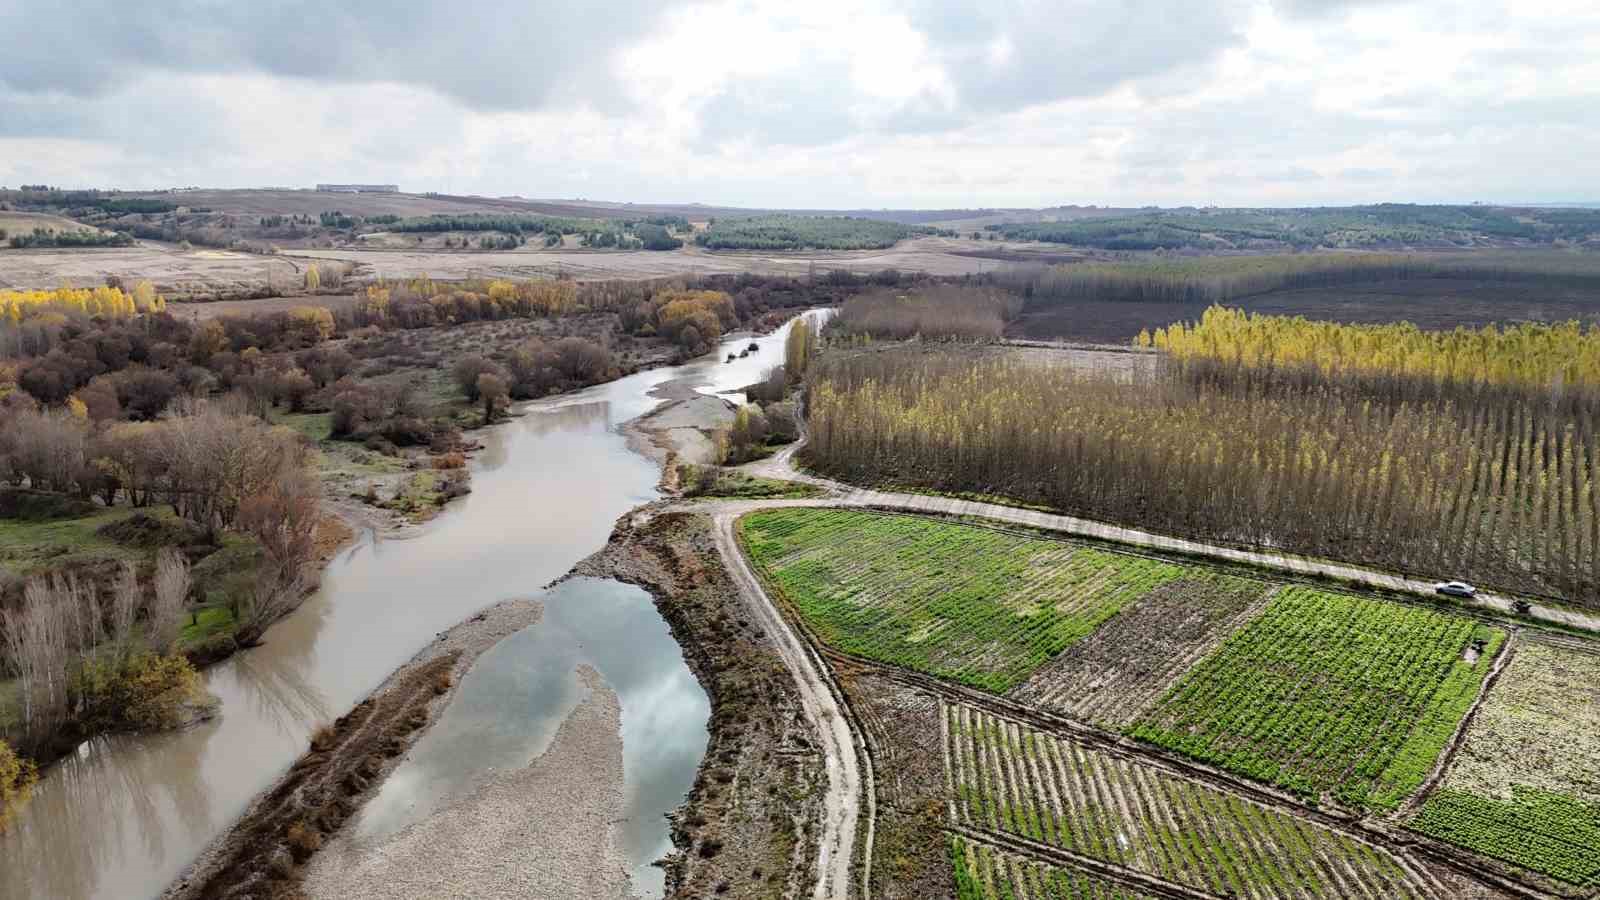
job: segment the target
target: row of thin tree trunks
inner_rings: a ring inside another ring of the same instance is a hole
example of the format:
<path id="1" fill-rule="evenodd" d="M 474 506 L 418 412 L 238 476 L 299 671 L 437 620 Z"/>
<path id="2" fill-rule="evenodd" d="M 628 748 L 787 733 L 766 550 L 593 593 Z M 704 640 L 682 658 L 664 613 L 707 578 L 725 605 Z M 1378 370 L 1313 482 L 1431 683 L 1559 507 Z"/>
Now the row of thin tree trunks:
<path id="1" fill-rule="evenodd" d="M 814 380 L 809 403 L 810 460 L 825 471 L 859 482 L 1000 494 L 1090 517 L 1188 537 L 1352 561 L 1417 575 L 1470 578 L 1502 589 L 1558 597 L 1586 606 L 1600 605 L 1600 451 L 1595 420 L 1529 404 L 1498 402 L 1467 406 L 1451 402 L 1389 405 L 1323 392 L 1235 395 L 1166 378 L 1147 383 L 1119 382 L 986 360 L 942 361 L 880 353 L 861 358 L 864 371 L 842 372 L 852 360 L 825 365 Z"/>

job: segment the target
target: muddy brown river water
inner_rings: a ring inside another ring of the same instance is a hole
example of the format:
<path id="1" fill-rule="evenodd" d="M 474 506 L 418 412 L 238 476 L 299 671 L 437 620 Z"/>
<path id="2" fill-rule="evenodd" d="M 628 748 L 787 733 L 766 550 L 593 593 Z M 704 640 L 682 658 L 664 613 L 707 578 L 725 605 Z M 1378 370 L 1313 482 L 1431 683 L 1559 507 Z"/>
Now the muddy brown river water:
<path id="1" fill-rule="evenodd" d="M 362 837 L 381 837 L 471 789 L 490 768 L 527 764 L 576 699 L 573 671 L 580 662 L 602 670 L 621 698 L 628 820 L 624 832 L 637 893 L 660 896 L 660 876 L 647 863 L 669 848 L 664 814 L 680 802 L 704 751 L 708 702 L 646 594 L 612 582 L 578 582 L 544 592 L 543 587 L 604 544 L 618 515 L 656 497 L 656 465 L 629 450 L 617 427 L 659 405 L 650 392 L 667 380 L 688 379 L 702 391 L 727 391 L 752 382 L 780 359 L 787 327 L 758 340 L 762 350 L 732 364 L 721 361 L 752 338 L 729 337 L 716 355 L 682 366 L 649 371 L 563 398 L 531 404 L 520 417 L 483 435 L 486 446 L 473 462 L 473 492 L 411 538 L 364 537 L 329 566 L 320 592 L 269 631 L 263 645 L 206 671 L 207 687 L 223 701 L 217 719 L 178 733 L 97 738 L 48 771 L 12 831 L 0 838 L 0 898 L 135 898 L 156 896 L 303 751 L 313 728 L 344 713 L 438 632 L 507 597 L 539 595 L 547 601 L 545 620 L 486 653 L 441 718 L 356 824 Z"/>

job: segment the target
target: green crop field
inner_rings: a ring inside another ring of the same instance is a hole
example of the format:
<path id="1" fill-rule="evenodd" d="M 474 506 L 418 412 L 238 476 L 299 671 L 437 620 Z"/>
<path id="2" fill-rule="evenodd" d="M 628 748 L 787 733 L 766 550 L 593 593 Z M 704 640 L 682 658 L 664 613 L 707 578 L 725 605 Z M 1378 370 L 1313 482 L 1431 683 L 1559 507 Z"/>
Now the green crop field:
<path id="1" fill-rule="evenodd" d="M 1572 883 L 1600 886 L 1600 655 L 1526 641 L 1516 651 L 1474 719 L 1441 784 L 1408 825 L 1416 831 Z"/>
<path id="2" fill-rule="evenodd" d="M 1234 634 L 1190 672 L 1130 729 L 1134 737 L 1314 799 L 1329 791 L 1345 805 L 1389 807 L 1417 787 L 1465 711 L 1490 666 L 1490 653 L 1468 663 L 1463 652 L 1476 637 L 1496 646 L 1504 633 L 1455 615 L 1388 602 L 1294 587 L 1282 591 L 1261 615 Z"/>
<path id="3" fill-rule="evenodd" d="M 1046 864 L 1023 856 L 994 849 L 988 845 L 952 835 L 950 851 L 957 900 L 1156 900 L 1152 896 L 1080 871 Z"/>
<path id="4" fill-rule="evenodd" d="M 1174 579 L 1219 577 L 1202 570 L 1144 558 L 1110 553 L 1059 541 L 1032 539 L 984 528 L 914 517 L 844 510 L 795 508 L 757 511 L 739 521 L 745 548 L 758 567 L 824 641 L 843 651 L 1003 693 L 1132 602 Z"/>
<path id="5" fill-rule="evenodd" d="M 972 829 L 1012 834 L 1218 896 L 1266 898 L 1292 896 L 1326 898 L 1426 896 L 1391 856 L 1369 845 L 1306 820 L 1165 771 L 1051 735 L 963 704 L 945 707 L 946 756 L 956 821 Z"/>

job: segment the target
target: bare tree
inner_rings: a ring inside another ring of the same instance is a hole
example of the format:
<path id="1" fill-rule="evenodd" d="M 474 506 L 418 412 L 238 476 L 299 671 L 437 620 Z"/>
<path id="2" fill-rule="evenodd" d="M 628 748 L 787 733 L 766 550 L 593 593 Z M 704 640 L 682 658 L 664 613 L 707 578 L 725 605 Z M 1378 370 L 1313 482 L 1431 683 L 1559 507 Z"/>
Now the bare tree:
<path id="1" fill-rule="evenodd" d="M 189 565 L 181 554 L 169 547 L 161 550 L 156 559 L 153 594 L 148 609 L 148 640 L 151 648 L 165 655 L 175 650 L 182 631 L 184 612 L 191 584 Z"/>
<path id="2" fill-rule="evenodd" d="M 255 537 L 261 545 L 263 559 L 252 587 L 235 611 L 240 624 L 236 640 L 245 645 L 257 643 L 268 625 L 295 607 L 311 585 L 310 564 L 315 553 L 315 532 L 320 514 L 315 487 L 302 471 L 287 470 L 263 490 L 245 500 L 239 512 L 238 526 Z"/>
<path id="3" fill-rule="evenodd" d="M 8 667 L 16 674 L 21 688 L 23 746 L 36 746 L 49 738 L 65 719 L 68 712 L 68 666 L 72 656 L 73 635 L 69 609 L 73 597 L 63 595 L 42 579 L 28 583 L 21 609 L 0 611 L 0 625 L 3 629 Z"/>
<path id="4" fill-rule="evenodd" d="M 132 563 L 124 561 L 119 567 L 112 589 L 111 618 L 111 636 L 117 658 L 125 658 L 130 654 L 133 635 L 133 628 L 141 599 L 141 595 L 136 572 Z"/>

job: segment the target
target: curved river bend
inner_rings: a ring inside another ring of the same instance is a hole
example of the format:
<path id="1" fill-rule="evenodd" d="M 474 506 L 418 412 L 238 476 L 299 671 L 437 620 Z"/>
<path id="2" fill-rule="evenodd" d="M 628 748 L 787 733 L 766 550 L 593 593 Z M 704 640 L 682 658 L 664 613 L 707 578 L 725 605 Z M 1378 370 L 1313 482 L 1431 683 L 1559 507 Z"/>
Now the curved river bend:
<path id="1" fill-rule="evenodd" d="M 628 815 L 625 836 L 636 892 L 659 896 L 662 876 L 647 864 L 669 848 L 664 813 L 680 803 L 704 752 L 708 702 L 645 593 L 615 582 L 579 580 L 543 593 L 543 587 L 604 544 L 617 517 L 656 496 L 657 466 L 627 448 L 618 426 L 660 405 L 650 392 L 664 381 L 688 377 L 704 392 L 728 391 L 756 381 L 765 368 L 781 361 L 786 327 L 757 341 L 762 350 L 732 364 L 720 360 L 749 343 L 749 336 L 726 339 L 717 354 L 682 366 L 652 370 L 564 397 L 528 405 L 521 416 L 484 434 L 485 448 L 473 462 L 473 491 L 412 538 L 364 538 L 327 568 L 321 591 L 267 633 L 265 644 L 207 670 L 205 680 L 224 705 L 216 720 L 177 733 L 99 738 L 48 771 L 10 832 L 0 839 L 0 898 L 137 898 L 157 895 L 303 751 L 313 728 L 344 713 L 439 632 L 500 599 L 539 595 L 547 607 L 542 622 L 505 640 L 481 657 L 446 710 L 353 826 L 359 838 L 383 836 L 469 790 L 491 769 L 525 764 L 541 752 L 564 715 L 581 697 L 572 670 L 581 662 L 597 668 L 621 698 Z"/>

